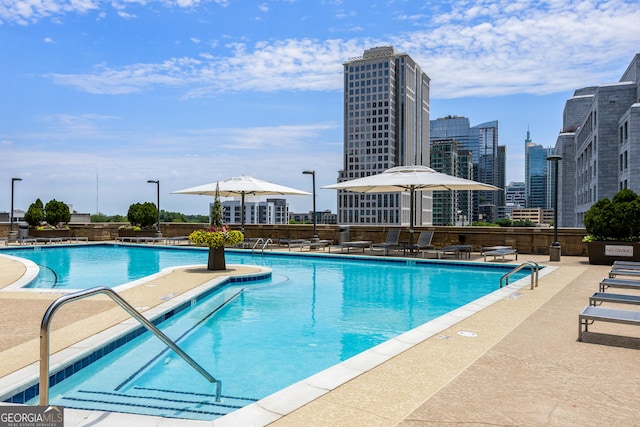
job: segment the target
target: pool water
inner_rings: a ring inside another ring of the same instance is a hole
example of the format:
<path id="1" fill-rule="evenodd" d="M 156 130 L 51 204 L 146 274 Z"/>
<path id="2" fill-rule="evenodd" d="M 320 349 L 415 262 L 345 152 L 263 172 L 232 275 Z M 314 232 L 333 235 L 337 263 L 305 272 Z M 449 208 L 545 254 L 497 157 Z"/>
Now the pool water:
<path id="1" fill-rule="evenodd" d="M 372 261 L 350 257 L 314 257 L 279 255 L 254 256 L 227 251 L 227 264 L 261 264 L 273 269 L 272 278 L 261 281 L 229 284 L 159 325 L 162 330 L 211 374 L 222 381 L 222 402 L 213 402 L 214 387 L 151 334 L 143 334 L 51 388 L 50 402 L 72 408 L 96 409 L 199 419 L 213 419 L 266 396 L 498 289 L 501 276 L 513 267 L 487 267 L 471 263 L 395 262 L 377 259 Z M 172 265 L 206 263 L 206 251 L 106 246 L 86 249 L 100 251 L 100 256 L 87 256 L 99 265 L 89 279 L 93 286 L 106 284 L 108 273 L 115 273 L 115 259 L 125 262 L 127 273 L 118 272 L 114 284 L 121 284 L 130 273 L 136 278 L 138 266 L 148 274 L 148 264 L 154 264 L 153 271 Z M 50 268 L 61 268 L 58 277 L 69 276 L 69 283 L 74 283 L 75 261 L 51 263 L 52 255 L 33 262 L 47 262 Z"/>
<path id="2" fill-rule="evenodd" d="M 127 247 L 112 245 L 42 247 L 38 246 L 20 249 L 2 250 L 0 253 L 28 259 L 34 262 L 40 269 L 38 276 L 27 287 L 65 290 L 76 289 L 86 289 L 98 286 L 115 287 L 154 274 L 167 267 L 190 264 L 202 264 L 207 262 L 207 251 L 194 248 L 184 250 L 158 248 L 153 250 L 143 247 Z"/>

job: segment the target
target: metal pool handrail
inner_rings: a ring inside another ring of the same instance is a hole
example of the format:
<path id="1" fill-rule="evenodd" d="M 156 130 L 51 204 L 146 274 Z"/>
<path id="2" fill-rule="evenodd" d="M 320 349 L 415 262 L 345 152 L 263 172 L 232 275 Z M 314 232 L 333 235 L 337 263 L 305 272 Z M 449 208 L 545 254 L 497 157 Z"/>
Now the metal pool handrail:
<path id="1" fill-rule="evenodd" d="M 539 266 L 537 262 L 529 260 L 524 262 L 509 272 L 503 275 L 500 280 L 500 288 L 504 287 L 503 286 L 503 280 L 506 279 L 506 287 L 509 283 L 509 277 L 519 271 L 528 266 L 531 270 L 531 290 L 535 289 L 534 288 L 534 274 L 535 276 L 535 287 L 539 286 L 538 285 L 538 278 Z"/>
<path id="2" fill-rule="evenodd" d="M 168 337 L 118 294 L 110 288 L 102 286 L 93 288 L 62 296 L 52 303 L 44 314 L 41 324 L 40 331 L 40 369 L 39 398 L 40 405 L 44 406 L 48 406 L 49 394 L 49 358 L 50 324 L 56 311 L 65 304 L 74 301 L 98 294 L 106 294 L 129 314 L 163 342 L 211 383 L 216 383 L 216 401 L 220 401 L 221 393 L 221 381 L 216 379 L 179 347 Z"/>

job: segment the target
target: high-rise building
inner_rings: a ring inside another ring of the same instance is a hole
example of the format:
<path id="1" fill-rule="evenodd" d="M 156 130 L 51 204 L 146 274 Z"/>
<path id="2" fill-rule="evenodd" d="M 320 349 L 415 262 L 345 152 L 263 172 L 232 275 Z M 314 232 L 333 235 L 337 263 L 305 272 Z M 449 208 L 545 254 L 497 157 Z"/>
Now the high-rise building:
<path id="1" fill-rule="evenodd" d="M 457 141 L 450 139 L 443 140 L 432 140 L 431 145 L 431 168 L 438 172 L 467 179 L 473 179 L 473 172 L 472 153 L 468 150 L 460 150 Z M 455 225 L 462 226 L 468 224 L 473 200 L 471 191 L 433 191 L 433 225 Z"/>
<path id="2" fill-rule="evenodd" d="M 453 176 L 457 176 L 458 172 L 458 146 L 456 140 L 436 140 L 431 143 L 430 167 L 438 172 Z M 456 214 L 458 209 L 457 191 L 433 191 L 433 225 L 441 226 L 446 225 L 454 225 L 456 220 Z"/>
<path id="3" fill-rule="evenodd" d="M 429 165 L 429 78 L 408 54 L 397 52 L 391 45 L 366 50 L 362 57 L 352 58 L 344 63 L 344 144 L 343 169 L 339 173 L 338 182 L 378 174 L 391 167 L 407 165 Z M 338 221 L 342 224 L 365 224 L 408 225 L 410 218 L 410 204 L 409 193 L 392 193 L 362 194 L 338 190 Z M 414 225 L 428 225 L 432 223 L 431 192 L 417 192 Z"/>
<path id="4" fill-rule="evenodd" d="M 634 56 L 619 82 L 584 88 L 575 91 L 574 96 L 566 102 L 563 117 L 563 128 L 556 142 L 555 153 L 562 156 L 563 160 L 559 162 L 558 225 L 562 227 L 582 227 L 585 213 L 594 203 L 603 198 L 612 198 L 620 189 L 627 188 L 640 193 L 640 139 L 640 52 Z"/>
<path id="5" fill-rule="evenodd" d="M 468 118 L 460 116 L 448 116 L 430 121 L 430 134 L 431 140 L 454 139 L 458 144 L 458 148 L 472 152 L 473 170 L 473 180 L 495 186 L 504 189 L 505 164 L 500 159 L 500 150 L 498 144 L 498 121 L 491 121 L 471 127 Z M 504 195 L 497 191 L 475 191 L 473 195 L 473 209 L 471 215 L 472 220 L 495 221 L 500 211 L 499 207 L 504 205 Z"/>
<path id="6" fill-rule="evenodd" d="M 546 148 L 532 141 L 530 131 L 527 129 L 527 136 L 525 140 L 525 171 L 526 205 L 527 208 L 541 208 L 545 209 L 553 207 L 551 201 L 552 193 L 549 188 L 554 188 L 548 180 L 553 179 L 553 174 L 549 174 L 549 162 L 546 158 L 553 153 L 553 149 L 549 147 Z"/>

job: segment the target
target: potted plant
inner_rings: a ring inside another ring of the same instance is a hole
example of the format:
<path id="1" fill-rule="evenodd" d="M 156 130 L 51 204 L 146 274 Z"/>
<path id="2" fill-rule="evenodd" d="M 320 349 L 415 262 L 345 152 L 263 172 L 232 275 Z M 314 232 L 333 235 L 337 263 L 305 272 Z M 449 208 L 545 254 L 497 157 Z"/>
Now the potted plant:
<path id="1" fill-rule="evenodd" d="M 211 222 L 208 228 L 203 230 L 195 230 L 189 236 L 189 240 L 195 244 L 201 246 L 207 246 L 209 251 L 207 270 L 226 270 L 226 265 L 224 247 L 236 245 L 244 240 L 244 234 L 236 230 L 231 230 L 222 222 L 222 206 L 220 202 L 217 188 L 214 203 L 211 212 Z"/>
<path id="2" fill-rule="evenodd" d="M 585 214 L 584 223 L 588 235 L 583 240 L 586 244 L 590 264 L 611 265 L 617 260 L 640 261 L 640 197 L 630 189 L 622 189 L 611 200 L 604 198 L 595 203 Z"/>

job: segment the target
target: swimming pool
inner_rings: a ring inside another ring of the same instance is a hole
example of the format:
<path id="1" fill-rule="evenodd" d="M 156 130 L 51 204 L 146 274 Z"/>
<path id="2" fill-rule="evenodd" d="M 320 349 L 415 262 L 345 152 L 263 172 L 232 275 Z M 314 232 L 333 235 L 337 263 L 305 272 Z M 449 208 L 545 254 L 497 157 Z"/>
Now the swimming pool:
<path id="1" fill-rule="evenodd" d="M 223 381 L 223 405 L 211 405 L 212 387 L 154 338 L 141 335 L 77 372 L 51 388 L 51 402 L 66 406 L 202 419 L 211 419 L 270 394 L 491 292 L 498 288 L 499 277 L 511 268 L 465 263 L 422 262 L 414 260 L 362 259 L 354 257 L 307 257 L 284 254 L 257 256 L 228 251 L 227 262 L 231 264 L 258 264 L 273 269 L 272 279 L 257 282 L 228 284 L 160 324 L 162 329 L 210 372 Z M 206 251 L 179 249 L 142 248 L 107 246 L 108 249 L 134 253 L 122 258 L 147 263 L 143 251 L 153 251 L 152 260 L 186 257 L 174 262 L 185 264 L 205 263 Z M 220 302 L 228 299 L 229 303 L 219 310 Z M 43 248 L 40 252 L 63 248 Z M 178 401 L 178 407 L 167 404 Z M 115 268 L 111 261 L 109 271 Z"/>

